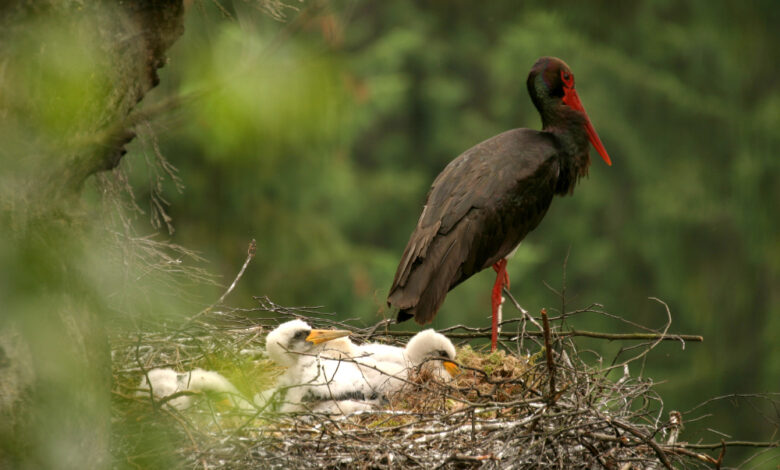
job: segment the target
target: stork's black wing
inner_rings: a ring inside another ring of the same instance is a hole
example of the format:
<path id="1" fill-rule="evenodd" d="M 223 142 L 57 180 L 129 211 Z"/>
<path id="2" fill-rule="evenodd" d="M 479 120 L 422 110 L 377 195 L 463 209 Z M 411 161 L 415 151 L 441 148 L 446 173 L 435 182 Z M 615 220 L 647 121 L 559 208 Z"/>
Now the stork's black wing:
<path id="1" fill-rule="evenodd" d="M 399 308 L 399 322 L 412 316 L 421 324 L 431 321 L 450 289 L 469 277 L 506 256 L 541 221 L 554 195 L 559 170 L 558 151 L 555 139 L 551 134 L 527 129 L 516 129 L 502 133 L 471 148 L 452 161 L 438 176 L 429 191 L 424 209 L 405 249 L 388 296 L 388 304 Z"/>

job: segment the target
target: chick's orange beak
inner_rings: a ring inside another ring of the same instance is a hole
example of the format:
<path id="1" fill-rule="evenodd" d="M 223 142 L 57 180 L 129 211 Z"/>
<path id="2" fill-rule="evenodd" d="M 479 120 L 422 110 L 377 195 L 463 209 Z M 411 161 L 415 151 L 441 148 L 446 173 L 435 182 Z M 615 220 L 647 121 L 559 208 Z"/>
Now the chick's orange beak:
<path id="1" fill-rule="evenodd" d="M 443 361 L 443 366 L 444 364 L 445 369 L 449 374 L 449 375 L 453 377 L 460 373 L 460 370 L 458 366 L 454 362 L 448 361 Z"/>
<path id="2" fill-rule="evenodd" d="M 339 338 L 351 335 L 351 332 L 347 330 L 327 330 L 313 329 L 307 337 L 305 341 L 315 344 L 319 344 Z"/>

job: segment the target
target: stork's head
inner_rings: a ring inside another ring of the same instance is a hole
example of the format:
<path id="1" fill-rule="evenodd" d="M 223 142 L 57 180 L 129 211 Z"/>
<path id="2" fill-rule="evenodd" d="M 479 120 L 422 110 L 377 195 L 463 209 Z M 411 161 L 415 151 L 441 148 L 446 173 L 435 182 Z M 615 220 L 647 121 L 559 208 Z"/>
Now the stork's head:
<path id="1" fill-rule="evenodd" d="M 527 80 L 527 88 L 533 102 L 542 118 L 544 128 L 565 126 L 571 124 L 573 114 L 586 133 L 591 143 L 607 164 L 611 166 L 611 160 L 592 124 L 585 110 L 575 89 L 574 76 L 568 65 L 560 59 L 555 57 L 540 57 L 533 66 Z M 569 120 L 568 124 L 563 123 Z"/>

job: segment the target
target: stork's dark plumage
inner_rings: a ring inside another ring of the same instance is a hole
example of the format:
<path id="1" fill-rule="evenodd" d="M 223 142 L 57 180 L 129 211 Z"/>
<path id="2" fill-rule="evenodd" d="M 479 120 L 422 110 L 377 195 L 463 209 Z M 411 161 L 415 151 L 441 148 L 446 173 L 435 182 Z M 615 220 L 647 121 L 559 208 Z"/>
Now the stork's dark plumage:
<path id="1" fill-rule="evenodd" d="M 432 184 L 420 218 L 403 254 L 388 296 L 388 304 L 399 309 L 398 322 L 414 317 L 419 324 L 430 323 L 443 302 L 448 291 L 481 270 L 493 266 L 498 273 L 493 292 L 493 350 L 496 344 L 497 309 L 501 301 L 501 288 L 508 283 L 505 259 L 543 218 L 555 195 L 571 194 L 578 179 L 587 174 L 590 163 L 589 141 L 607 163 L 611 162 L 575 91 L 573 74 L 562 60 L 552 57 L 542 57 L 534 64 L 527 80 L 528 92 L 542 119 L 543 130 L 513 129 L 491 138 L 466 151 L 445 167 Z"/>

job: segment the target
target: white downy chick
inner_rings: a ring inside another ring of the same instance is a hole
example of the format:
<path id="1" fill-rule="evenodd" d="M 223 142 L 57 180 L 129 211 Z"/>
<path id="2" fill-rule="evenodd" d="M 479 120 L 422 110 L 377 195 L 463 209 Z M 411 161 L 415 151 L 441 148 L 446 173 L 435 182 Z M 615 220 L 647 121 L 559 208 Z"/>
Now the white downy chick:
<path id="1" fill-rule="evenodd" d="M 352 359 L 360 355 L 355 345 L 347 338 L 350 332 L 345 330 L 321 330 L 313 329 L 306 323 L 298 319 L 282 324 L 269 334 L 266 340 L 266 347 L 269 357 L 278 364 L 288 368 L 280 377 L 277 384 L 280 389 L 287 388 L 285 402 L 281 408 L 282 412 L 309 410 L 316 411 L 341 412 L 346 408 L 349 412 L 371 408 L 379 397 L 378 392 L 373 389 L 369 377 L 374 371 L 361 366 L 358 359 Z M 270 395 L 266 391 L 265 398 Z"/>
<path id="2" fill-rule="evenodd" d="M 377 343 L 368 343 L 358 347 L 362 357 L 372 360 L 376 368 L 385 373 L 383 382 L 376 385 L 385 395 L 402 389 L 409 377 L 409 371 L 422 365 L 423 369 L 439 380 L 448 381 L 459 371 L 454 362 L 456 353 L 455 348 L 451 341 L 443 335 L 430 329 L 418 333 L 410 339 L 405 348 Z"/>
<path id="3" fill-rule="evenodd" d="M 420 332 L 411 338 L 404 349 L 404 353 L 409 363 L 416 367 L 422 366 L 422 371 L 431 373 L 438 380 L 448 381 L 460 371 L 455 363 L 456 351 L 454 344 L 445 336 L 431 329 L 427 329 Z"/>
<path id="4" fill-rule="evenodd" d="M 170 368 L 156 368 L 148 371 L 142 378 L 136 393 L 137 396 L 148 396 L 151 382 L 151 389 L 155 399 L 159 400 L 184 390 L 180 386 L 178 379 L 178 373 L 174 370 Z M 188 395 L 184 395 L 171 399 L 165 403 L 177 409 L 182 410 L 191 406 L 192 401 L 192 397 Z"/>
<path id="5" fill-rule="evenodd" d="M 175 393 L 184 391 L 195 392 L 205 392 L 225 395 L 233 407 L 244 409 L 254 408 L 249 401 L 244 398 L 232 383 L 219 373 L 198 368 L 188 372 L 179 373 L 169 368 L 156 368 L 148 371 L 141 381 L 137 395 L 141 396 L 148 393 L 150 381 L 155 398 L 162 399 Z M 171 399 L 166 403 L 175 408 L 181 410 L 188 408 L 193 404 L 194 395 L 184 395 Z"/>
<path id="6" fill-rule="evenodd" d="M 455 347 L 449 339 L 431 329 L 423 331 L 412 337 L 405 348 L 375 343 L 356 345 L 347 337 L 350 332 L 345 330 L 315 330 L 302 320 L 295 320 L 282 324 L 269 334 L 266 341 L 267 352 L 273 361 L 288 368 L 279 379 L 278 386 L 281 390 L 286 389 L 286 400 L 280 411 L 300 411 L 304 410 L 343 413 L 372 408 L 389 394 L 403 388 L 409 377 L 409 370 L 420 365 L 433 376 L 441 380 L 448 380 L 459 371 L 453 362 L 455 358 Z M 276 392 L 268 391 L 256 397 L 256 401 L 260 407 Z"/>

